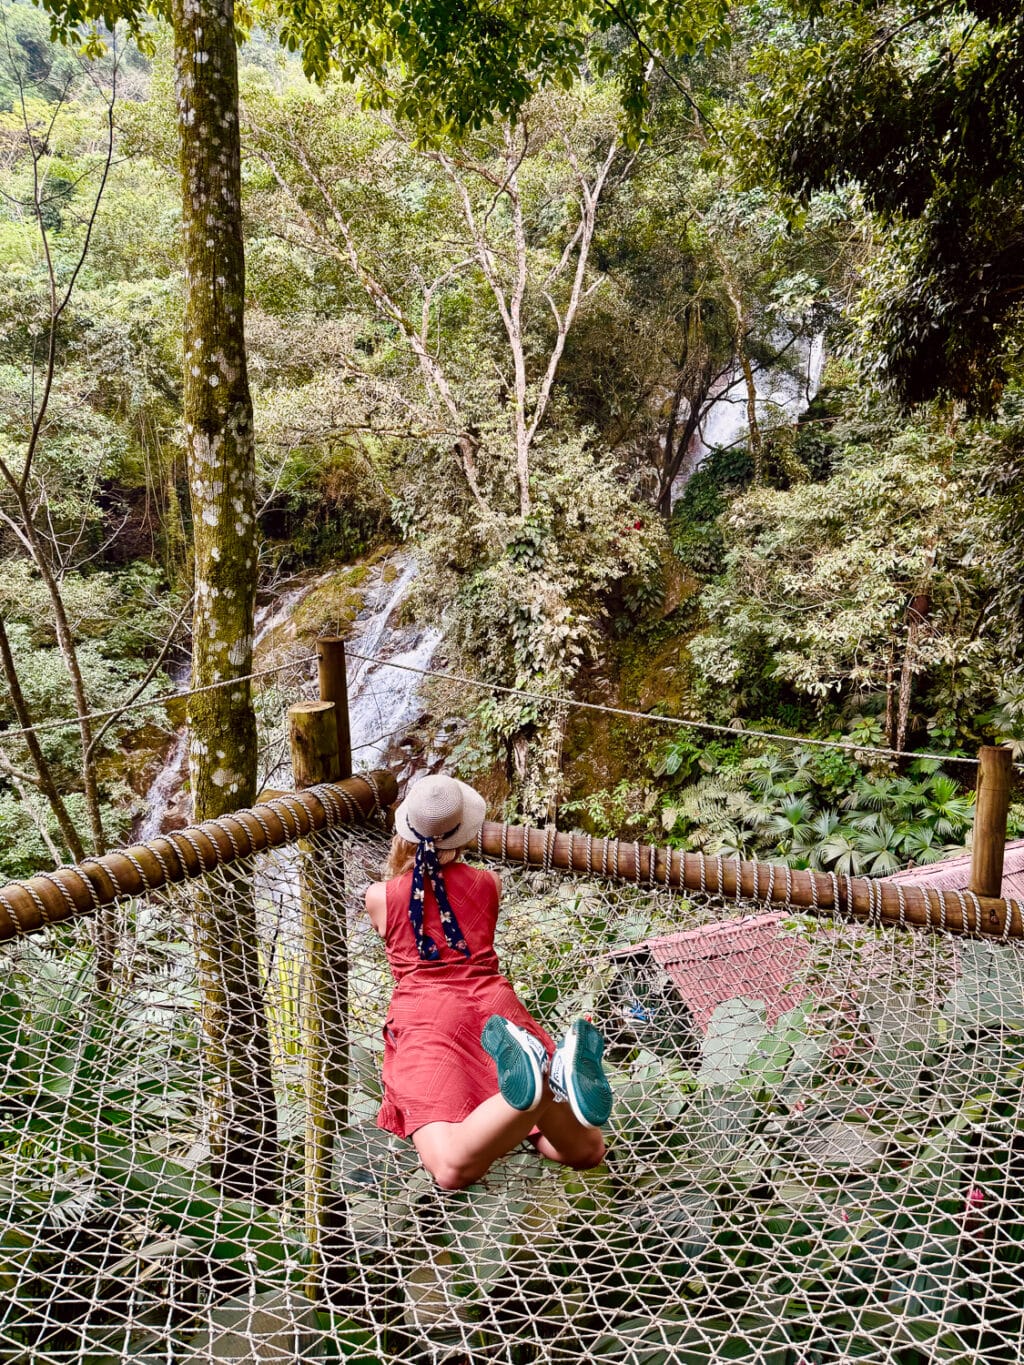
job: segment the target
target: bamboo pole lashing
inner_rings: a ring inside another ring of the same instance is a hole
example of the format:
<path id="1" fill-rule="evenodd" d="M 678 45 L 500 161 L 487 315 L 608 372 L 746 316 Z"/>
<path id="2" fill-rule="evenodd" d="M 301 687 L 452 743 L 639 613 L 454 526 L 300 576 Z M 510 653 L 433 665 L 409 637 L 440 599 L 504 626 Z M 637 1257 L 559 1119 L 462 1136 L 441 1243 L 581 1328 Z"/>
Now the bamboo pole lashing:
<path id="1" fill-rule="evenodd" d="M 647 886 L 706 892 L 732 899 L 758 900 L 791 907 L 827 917 L 844 916 L 885 925 L 940 929 L 957 934 L 1003 939 L 1024 937 L 1024 908 L 1019 902 L 935 888 L 901 887 L 883 880 L 833 874 L 668 849 L 618 840 L 559 833 L 552 838 L 549 830 L 485 822 L 477 843 L 478 851 L 488 857 L 537 868 L 549 867 L 617 878 Z"/>
<path id="2" fill-rule="evenodd" d="M 190 836 L 206 850 L 210 861 L 230 861 L 236 856 L 222 830 L 208 824 L 151 840 L 152 847 L 141 845 L 22 882 L 11 883 L 0 891 L 0 941 L 73 917 L 63 893 L 68 892 L 79 914 L 86 915 L 102 905 L 202 873 Z M 1024 913 L 1019 902 L 917 886 L 898 888 L 893 884 L 839 876 L 839 912 L 845 911 L 849 888 L 853 889 L 852 913 L 866 919 L 880 897 L 879 918 L 885 923 L 904 923 L 995 937 L 1024 938 Z M 242 856 L 289 843 L 311 831 L 344 822 L 317 800 L 312 807 L 286 796 L 229 817 Z M 782 865 L 742 863 L 741 886 L 744 896 L 753 892 L 755 875 L 760 899 L 827 914 L 836 912 L 832 875 L 789 869 Z M 640 848 L 640 881 L 677 889 L 702 890 L 701 867 L 706 890 L 735 895 L 735 861 L 659 848 L 655 852 L 653 878 L 649 869 L 650 847 Z M 548 849 L 551 867 L 636 879 L 633 844 L 558 833 Z M 354 801 L 365 818 L 379 805 L 390 806 L 398 796 L 394 775 L 383 771 L 325 787 Z M 522 862 L 524 828 L 487 822 L 481 832 L 482 851 L 488 856 Z M 545 864 L 545 831 L 526 829 L 528 866 L 541 867 Z M 144 885 L 131 858 L 149 860 L 150 886 Z M 171 873 L 165 877 L 152 852 L 160 852 Z M 768 878 L 774 876 L 775 884 L 766 895 Z M 615 867 L 607 866 L 614 848 Z"/>
<path id="3" fill-rule="evenodd" d="M 282 797 L 120 850 L 0 887 L 0 942 L 76 917 L 92 915 L 100 907 L 200 876 L 213 868 L 288 843 L 315 831 L 369 816 L 397 799 L 395 776 L 384 770 L 331 784 Z"/>

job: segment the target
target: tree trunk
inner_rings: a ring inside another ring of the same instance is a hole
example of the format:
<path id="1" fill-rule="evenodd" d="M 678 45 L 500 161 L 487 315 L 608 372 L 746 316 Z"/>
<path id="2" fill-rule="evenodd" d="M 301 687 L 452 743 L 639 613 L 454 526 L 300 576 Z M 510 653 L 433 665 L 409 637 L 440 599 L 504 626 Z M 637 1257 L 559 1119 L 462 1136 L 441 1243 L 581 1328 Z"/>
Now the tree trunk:
<path id="1" fill-rule="evenodd" d="M 190 780 L 196 820 L 205 820 L 253 802 L 256 782 L 256 731 L 251 692 L 256 560 L 253 419 L 244 345 L 244 252 L 241 213 L 238 87 L 233 0 L 172 0 L 186 289 L 183 356 L 183 413 L 191 499 L 195 564 L 193 687 L 199 689 L 236 677 L 237 684 L 190 696 Z M 230 1193 L 270 1198 L 278 1160 L 276 1118 L 252 898 L 244 868 L 209 885 L 196 897 L 196 946 L 204 998 L 203 1017 L 211 1075 L 211 1151 L 214 1169 Z"/>
<path id="2" fill-rule="evenodd" d="M 704 333 L 703 316 L 699 303 L 687 307 L 685 322 L 685 344 L 676 366 L 677 374 L 661 455 L 658 489 L 655 504 L 658 511 L 667 519 L 672 513 L 673 486 L 688 456 L 691 443 L 714 404 L 712 390 L 722 376 L 714 367 Z M 686 407 L 685 420 L 680 421 L 684 403 Z"/>
<path id="3" fill-rule="evenodd" d="M 190 698 L 190 772 L 196 820 L 202 820 L 251 803 L 255 795 L 256 733 L 248 675 L 251 671 L 256 567 L 253 419 L 244 345 L 244 260 L 241 216 L 237 73 L 232 0 L 173 0 L 173 12 L 186 278 L 184 333 L 184 418 L 194 537 L 195 589 L 193 680 L 197 689 L 237 676 L 237 684 Z"/>
<path id="4" fill-rule="evenodd" d="M 755 485 L 761 485 L 763 474 L 763 444 L 757 417 L 756 401 L 757 395 L 755 380 L 746 345 L 748 329 L 748 319 L 739 287 L 725 257 L 721 256 L 727 291 L 733 307 L 736 328 L 735 335 L 735 351 L 744 379 L 748 425 L 748 445 L 753 464 L 753 478 Z"/>
<path id="5" fill-rule="evenodd" d="M 8 688 L 20 726 L 26 730 L 25 741 L 37 775 L 39 789 L 49 804 L 73 861 L 82 862 L 86 855 L 79 836 L 55 783 L 38 739 L 33 729 L 33 720 L 21 687 L 16 665 L 4 622 L 0 615 L 0 655 Z"/>
<path id="6" fill-rule="evenodd" d="M 752 369 L 744 340 L 741 335 L 738 345 L 738 355 L 744 379 L 746 393 L 748 426 L 748 443 L 753 465 L 753 480 L 755 485 L 761 485 L 763 478 L 763 443 L 757 416 L 756 402 L 757 392 Z"/>
<path id="7" fill-rule="evenodd" d="M 88 698 L 72 629 L 67 613 L 60 585 L 32 519 L 32 511 L 25 494 L 20 492 L 18 498 L 24 534 L 23 540 L 40 575 L 50 600 L 58 648 L 68 673 L 77 716 L 80 740 L 83 793 L 89 822 L 93 856 L 99 856 L 106 852 Z M 116 945 L 115 918 L 110 908 L 104 908 L 97 917 L 92 931 L 96 954 L 95 983 L 98 991 L 105 995 L 112 983 Z"/>
<path id="8" fill-rule="evenodd" d="M 896 736 L 896 691 L 894 678 L 895 666 L 896 645 L 895 636 L 890 642 L 889 658 L 886 670 L 886 703 L 884 728 L 886 745 L 891 749 L 897 749 Z"/>
<path id="9" fill-rule="evenodd" d="M 900 678 L 894 749 L 901 751 L 906 748 L 910 709 L 912 701 L 916 658 L 919 638 L 930 616 L 931 602 L 929 592 L 920 592 L 913 598 L 907 614 L 907 637 Z"/>
<path id="10" fill-rule="evenodd" d="M 74 700 L 81 745 L 81 765 L 83 789 L 90 828 L 93 855 L 99 856 L 106 851 L 93 749 L 93 736 L 89 704 L 72 628 L 68 618 L 61 587 L 33 520 L 31 507 L 24 492 L 18 492 L 18 499 L 21 528 L 18 536 L 29 553 L 47 592 L 53 613 L 53 622 L 58 648 L 68 674 Z"/>

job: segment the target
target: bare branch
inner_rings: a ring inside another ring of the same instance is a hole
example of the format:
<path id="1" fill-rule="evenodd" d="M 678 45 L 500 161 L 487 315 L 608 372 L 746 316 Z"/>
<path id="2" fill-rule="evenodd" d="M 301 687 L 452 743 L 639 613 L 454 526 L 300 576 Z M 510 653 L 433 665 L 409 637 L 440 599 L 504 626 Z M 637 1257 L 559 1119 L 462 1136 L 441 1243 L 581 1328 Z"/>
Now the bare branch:
<path id="1" fill-rule="evenodd" d="M 42 814 L 37 808 L 36 803 L 27 787 L 38 788 L 37 781 L 13 766 L 0 748 L 0 768 L 15 789 L 21 804 L 31 815 L 33 822 L 49 853 L 55 867 L 59 867 L 64 860 L 60 850 L 52 839 Z"/>
<path id="2" fill-rule="evenodd" d="M 106 149 L 99 183 L 87 221 L 87 227 L 83 243 L 59 302 L 56 274 L 43 213 L 43 204 L 39 165 L 43 152 L 37 154 L 31 143 L 31 134 L 24 90 L 19 74 L 18 81 L 22 115 L 33 163 L 33 206 L 42 243 L 47 274 L 50 302 L 49 334 L 43 388 L 38 407 L 34 412 L 31 431 L 20 481 L 23 490 L 27 487 L 33 460 L 42 430 L 55 376 L 57 325 L 69 302 L 88 254 L 92 236 L 113 160 L 114 140 L 114 108 L 116 103 L 118 62 L 114 60 L 111 91 L 106 110 Z M 50 133 L 70 84 L 70 76 L 50 122 Z"/>
<path id="3" fill-rule="evenodd" d="M 532 442 L 547 410 L 553 386 L 569 332 L 574 322 L 584 295 L 584 284 L 589 255 L 596 226 L 596 210 L 619 148 L 617 140 L 613 139 L 595 177 L 592 185 L 587 183 L 585 177 L 581 177 L 582 198 L 581 227 L 576 268 L 570 294 L 534 407 L 533 416 L 527 435 L 528 443 Z M 575 162 L 574 152 L 569 161 Z"/>
<path id="4" fill-rule="evenodd" d="M 127 711 L 131 709 L 163 665 L 174 641 L 179 628 L 193 604 L 194 595 L 189 597 L 167 634 L 163 646 L 144 676 L 134 690 L 100 727 L 95 733 L 87 750 L 87 759 L 91 761 L 102 739 L 109 729 L 120 720 Z"/>
<path id="5" fill-rule="evenodd" d="M 365 264 L 360 255 L 351 226 L 339 209 L 328 187 L 296 138 L 290 145 L 290 150 L 317 189 L 329 215 L 341 235 L 344 251 L 339 251 L 330 234 L 323 232 L 302 205 L 271 157 L 263 150 L 257 153 L 313 238 L 337 257 L 347 262 L 357 280 L 376 308 L 398 325 L 411 348 L 430 387 L 434 389 L 451 418 L 457 435 L 455 449 L 462 450 L 459 442 L 467 426 L 446 375 L 437 358 L 430 352 L 427 338 L 416 329 L 398 302 Z M 462 466 L 471 492 L 482 515 L 490 520 L 491 510 L 482 494 L 472 462 L 463 457 Z"/>

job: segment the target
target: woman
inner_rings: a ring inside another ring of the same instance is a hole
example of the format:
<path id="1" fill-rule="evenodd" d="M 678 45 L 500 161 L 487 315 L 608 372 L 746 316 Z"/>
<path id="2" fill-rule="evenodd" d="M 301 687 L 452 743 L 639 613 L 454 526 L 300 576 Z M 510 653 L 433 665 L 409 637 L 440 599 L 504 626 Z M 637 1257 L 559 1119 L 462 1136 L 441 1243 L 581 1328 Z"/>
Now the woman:
<path id="1" fill-rule="evenodd" d="M 526 1010 L 499 969 L 493 942 L 502 882 L 494 872 L 472 868 L 461 860 L 462 850 L 476 839 L 485 816 L 485 800 L 469 786 L 443 774 L 424 778 L 410 789 L 395 815 L 396 832 L 386 869 L 387 881 L 372 884 L 365 895 L 369 919 L 383 939 L 396 983 L 385 1028 L 384 1099 L 377 1122 L 383 1129 L 412 1139 L 421 1161 L 442 1189 L 460 1189 L 480 1179 L 495 1161 L 528 1137 L 544 1157 L 581 1170 L 602 1162 L 605 1150 L 600 1128 L 610 1113 L 611 1093 L 600 1063 L 604 1045 L 599 1032 L 583 1019 L 573 1025 L 559 1049 Z"/>

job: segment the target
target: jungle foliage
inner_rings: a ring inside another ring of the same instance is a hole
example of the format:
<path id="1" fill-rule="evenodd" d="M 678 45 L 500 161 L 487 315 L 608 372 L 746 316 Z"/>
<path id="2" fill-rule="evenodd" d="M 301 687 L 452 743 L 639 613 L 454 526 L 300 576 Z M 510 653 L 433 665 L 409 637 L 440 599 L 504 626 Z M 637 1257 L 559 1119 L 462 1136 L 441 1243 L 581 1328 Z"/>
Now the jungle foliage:
<path id="1" fill-rule="evenodd" d="M 948 396 L 990 412 L 1011 378 L 1019 378 L 1021 261 L 1024 238 L 1024 124 L 1021 117 L 1020 75 L 1024 46 L 1024 18 L 1017 3 L 947 0 L 934 4 L 888 5 L 845 0 L 806 4 L 800 0 L 777 15 L 781 22 L 753 65 L 757 88 L 749 112 L 762 155 L 757 163 L 788 191 L 803 198 L 825 187 L 856 183 L 882 226 L 876 256 L 867 273 L 860 311 L 864 370 L 908 405 Z"/>
<path id="2" fill-rule="evenodd" d="M 1019 342 L 1019 134 L 1012 77 L 1021 20 L 1005 6 L 904 8 L 823 2 L 814 11 L 641 3 L 254 6 L 239 15 L 247 363 L 254 405 L 259 582 L 271 599 L 286 575 L 410 545 L 421 581 L 405 611 L 445 629 L 445 662 L 504 692 L 433 691 L 427 704 L 452 725 L 459 771 L 486 779 L 508 810 L 718 853 L 877 876 L 963 848 L 972 827 L 971 770 L 956 761 L 985 739 L 1023 746 Z M 172 50 L 143 8 L 77 0 L 46 5 L 61 34 L 95 17 L 108 25 L 82 53 L 52 41 L 39 11 L 8 0 L 0 62 L 0 453 L 12 475 L 0 496 L 0 611 L 12 662 L 0 684 L 0 876 L 22 876 L 75 854 L 22 729 L 27 714 L 73 830 L 96 816 L 108 843 L 125 838 L 179 713 L 151 706 L 186 662 L 196 534 L 185 467 L 182 255 Z M 893 1011 L 859 1019 L 799 1005 L 772 1027 L 750 1002 L 728 1001 L 704 1048 L 666 1056 L 633 1035 L 614 1059 L 618 1161 L 635 1189 L 567 1175 L 530 1285 L 539 1300 L 565 1246 L 616 1222 L 614 1320 L 601 1352 L 689 1353 L 695 1314 L 734 1359 L 869 1353 L 855 1318 L 885 1279 L 884 1332 L 899 1332 L 905 1365 L 946 1358 L 932 1310 L 943 1304 L 942 1334 L 982 1358 L 992 1343 L 988 1308 L 959 1269 L 967 1191 L 979 1180 L 1011 1206 L 1013 1145 L 970 1146 L 979 1113 L 1013 1120 L 1021 1022 L 985 1013 L 983 990 L 999 960 L 969 946 L 947 1001 L 901 1001 L 921 1029 L 916 1061 L 885 1054 Z M 101 1328 L 117 1329 L 120 1263 L 146 1253 L 197 1286 L 249 1255 L 260 1290 L 288 1286 L 304 1247 L 277 1214 L 216 1189 L 209 1164 L 154 1141 L 167 1120 L 188 1152 L 199 1134 L 197 993 L 179 979 L 180 925 L 137 923 L 133 981 L 151 1010 L 96 1003 L 93 945 L 77 926 L 57 935 L 60 956 L 19 948 L 0 978 L 0 1183 L 12 1209 L 0 1256 L 0 1288 L 26 1299 L 18 1346 L 69 1350 L 86 1295 Z M 597 953 L 670 925 L 642 891 L 624 931 L 593 897 L 525 888 L 510 909 L 510 971 L 547 1022 L 599 1000 L 559 945 L 593 939 Z M 299 955 L 272 960 L 253 938 L 251 1034 L 285 1070 L 301 1052 Z M 517 1233 L 467 1198 L 446 1232 L 460 1296 L 482 1319 Z M 387 1179 L 402 1161 L 360 1122 L 372 1115 L 377 1058 L 353 1051 L 353 1133 L 374 1159 L 340 1177 L 369 1220 L 412 1216 L 388 1205 Z M 650 719 L 615 722 L 623 758 L 606 791 L 589 751 L 570 791 L 566 775 L 567 698 L 634 708 L 636 684 Z M 862 1157 L 888 1153 L 877 1216 L 861 1217 L 869 1184 L 858 1164 L 823 1161 L 819 1129 L 837 1125 Z M 656 1300 L 640 1251 L 666 1265 L 682 1297 L 653 1340 L 638 1315 Z M 277 1096 L 283 1177 L 298 1170 L 299 1084 L 291 1071 Z M 837 1283 L 844 1311 L 827 1343 L 809 1323 L 805 1298 Z M 1019 1222 L 992 1217 L 991 1243 L 1008 1278 L 1021 1261 Z M 113 712 L 127 696 L 140 706 L 100 731 L 84 774 L 80 712 Z M 843 745 L 695 738 L 706 722 Z M 353 1016 L 379 1039 L 382 990 L 353 991 Z M 765 1254 L 781 1235 L 793 1238 L 792 1277 L 768 1283 Z M 110 110 L 118 17 L 138 40 L 120 48 L 118 116 Z M 36 422 L 42 357 L 51 353 L 55 377 L 44 422 Z M 656 1142 L 679 1178 L 644 1184 Z M 119 1199 L 117 1214 L 89 1193 L 95 1172 Z M 809 360 L 818 345 L 830 356 L 817 398 Z M 769 375 L 790 381 L 787 404 L 763 396 Z M 740 406 L 746 419 L 717 441 L 722 411 Z M 234 1035 L 235 1059 L 253 1074 L 256 1049 Z M 717 1308 L 703 1298 L 705 1272 L 726 1285 Z M 192 1331 L 199 1290 L 169 1330 Z M 927 1071 L 951 1075 L 939 1104 Z M 696 730 L 659 728 L 667 712 Z M 68 691 L 73 657 L 83 706 Z"/>
<path id="3" fill-rule="evenodd" d="M 515 809 L 548 813 L 566 796 L 598 808 L 600 789 L 568 789 L 562 769 L 566 713 L 547 697 L 615 694 L 620 657 L 679 638 L 685 659 L 688 716 L 953 753 L 1019 734 L 1017 400 L 1011 378 L 991 419 L 931 406 L 905 417 L 871 386 L 863 319 L 876 282 L 903 279 L 891 256 L 903 207 L 875 200 L 859 171 L 781 182 L 769 154 L 813 29 L 788 11 L 695 11 L 622 105 L 643 27 L 610 29 L 573 9 L 580 26 L 545 46 L 568 12 L 536 14 L 517 54 L 547 54 L 541 86 L 524 105 L 514 79 L 481 118 L 470 34 L 482 16 L 466 13 L 462 54 L 433 46 L 443 6 L 387 46 L 374 11 L 354 41 L 375 62 L 406 56 L 409 85 L 381 86 L 310 85 L 271 24 L 240 33 L 248 366 L 254 401 L 261 587 L 270 594 L 281 575 L 349 560 L 407 538 L 424 568 L 412 612 L 444 621 L 449 662 L 486 681 L 538 694 L 468 703 L 439 691 L 430 705 L 454 717 L 464 773 L 499 772 Z M 173 641 L 147 686 L 163 691 L 189 644 L 177 620 L 189 594 L 193 536 L 181 432 L 181 254 L 170 50 L 158 27 L 121 49 L 117 155 L 58 337 L 58 377 L 33 473 L 65 594 L 109 603 L 104 627 L 70 613 L 92 707 L 139 683 Z M 0 223 L 4 449 L 17 452 L 49 307 L 40 221 L 65 275 L 83 243 L 114 50 L 89 60 L 50 40 L 38 10 L 14 2 L 6 7 L 5 205 Z M 5 613 L 36 721 L 73 719 L 38 592 L 11 573 Z M 97 792 L 111 837 L 127 829 L 168 722 L 161 711 L 104 733 Z M 25 777 L 31 756 L 12 742 L 2 793 L 14 872 L 67 852 L 58 821 Z M 821 338 L 830 355 L 825 390 L 796 425 L 793 408 L 762 397 L 769 376 L 786 375 L 802 406 L 812 391 L 806 357 Z M 939 52 L 953 29 L 916 13 L 889 45 L 905 64 L 918 38 Z M 54 732 L 44 746 L 78 819 L 78 788 L 69 732 Z M 816 20 L 820 51 L 868 32 L 850 6 Z M 614 780 L 634 789 L 615 808 L 635 814 L 649 795 L 640 762 Z M 717 450 L 702 444 L 725 410 L 755 415 Z M 412 75 L 429 57 L 455 103 Z M 306 11 L 307 38 L 328 42 L 330 15 Z M 565 84 L 580 42 L 589 44 L 586 79 Z M 33 176 L 42 185 L 39 223 L 31 213 Z M 22 558 L 16 537 L 2 541 L 7 563 Z M 648 732 L 632 752 L 659 760 Z M 958 150 L 948 175 L 967 173 Z"/>

